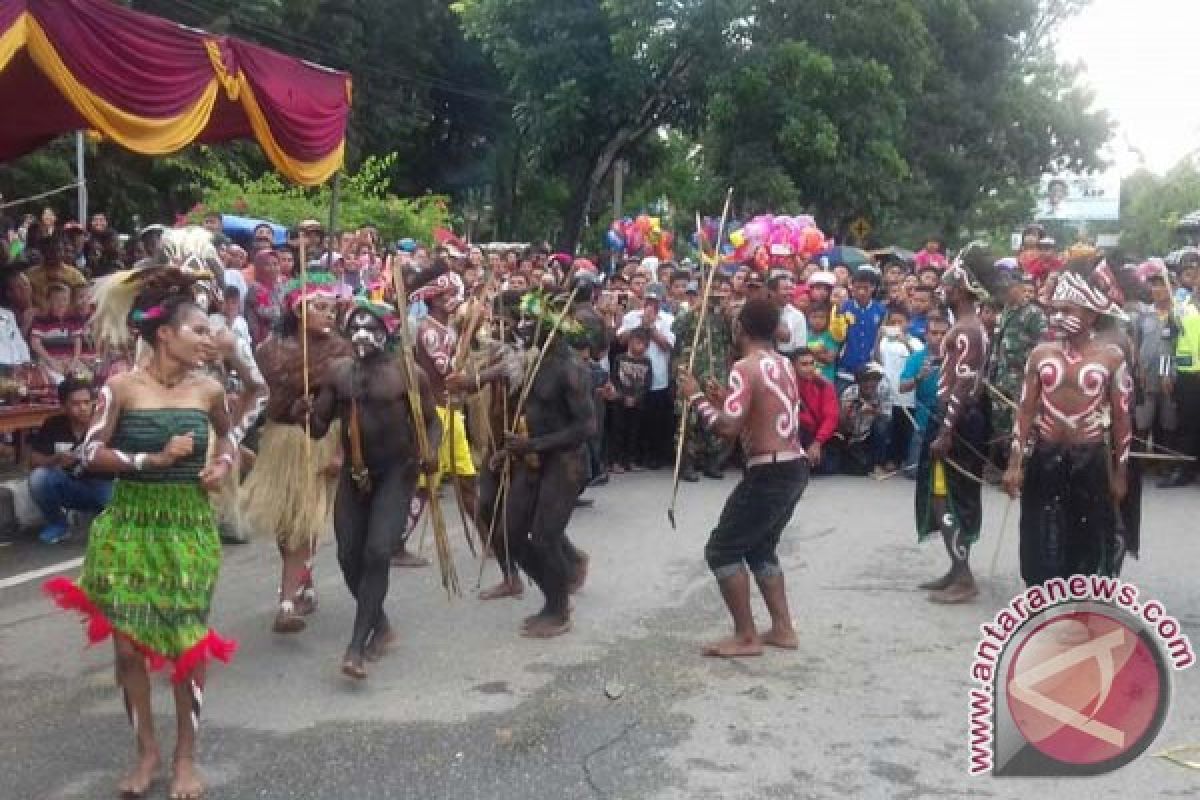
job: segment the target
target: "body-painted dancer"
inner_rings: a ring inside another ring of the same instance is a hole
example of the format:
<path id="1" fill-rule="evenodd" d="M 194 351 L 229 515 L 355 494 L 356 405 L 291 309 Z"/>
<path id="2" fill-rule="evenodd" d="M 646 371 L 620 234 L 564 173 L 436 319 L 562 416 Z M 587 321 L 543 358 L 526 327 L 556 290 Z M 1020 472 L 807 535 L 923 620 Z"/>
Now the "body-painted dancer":
<path id="1" fill-rule="evenodd" d="M 243 485 L 241 493 L 242 517 L 248 529 L 275 538 L 282 560 L 278 610 L 272 627 L 276 633 L 294 633 L 306 628 L 305 616 L 315 611 L 317 600 L 311 571 L 315 545 L 331 526 L 336 479 L 342 459 L 336 428 L 309 446 L 302 419 L 292 418 L 293 403 L 304 394 L 304 371 L 307 365 L 310 392 L 318 392 L 328 378 L 329 368 L 336 359 L 351 355 L 350 344 L 336 331 L 335 280 L 331 274 L 310 274 L 306 283 L 296 278 L 286 286 L 281 326 L 256 351 L 270 390 L 266 423 L 261 433 L 256 466 Z M 302 336 L 308 336 L 306 366 Z"/>
<path id="2" fill-rule="evenodd" d="M 492 439 L 484 442 L 483 461 L 479 483 L 479 521 L 485 552 L 495 556 L 502 575 L 500 583 L 480 592 L 479 599 L 484 600 L 523 596 L 524 585 L 508 544 L 510 534 L 501 523 L 504 517 L 493 518 L 503 477 L 503 459 L 495 457 L 504 442 L 495 440 L 508 428 L 510 410 L 515 408 L 524 380 L 527 360 L 515 336 L 516 311 L 521 295 L 520 291 L 504 293 L 500 299 L 504 313 L 499 322 L 499 328 L 490 342 L 483 359 L 476 368 L 447 376 L 446 385 L 451 392 L 487 393 L 488 428 L 494 432 Z"/>
<path id="3" fill-rule="evenodd" d="M 464 515 L 476 528 L 478 496 L 477 473 L 467 435 L 461 395 L 451 396 L 446 387 L 446 377 L 452 373 L 460 336 L 453 324 L 452 315 L 464 301 L 464 287 L 459 276 L 440 264 L 417 277 L 409 298 L 410 303 L 424 302 L 429 313 L 419 321 L 415 345 L 415 360 L 429 378 L 437 403 L 437 413 L 443 432 L 436 484 L 449 475 Z M 414 527 L 426 503 L 430 488 L 422 482 L 410 521 L 410 531 Z M 424 566 L 429 562 L 401 548 L 393 562 L 399 566 Z"/>
<path id="4" fill-rule="evenodd" d="M 193 301 L 194 278 L 177 270 L 146 270 L 129 279 L 139 282 L 130 322 L 153 351 L 142 367 L 114 378 L 102 389 L 83 450 L 85 463 L 92 469 L 118 474 L 113 500 L 92 526 L 80 582 L 56 578 L 45 587 L 62 607 L 79 611 L 88 616 L 88 638 L 94 642 L 114 634 L 117 678 L 137 741 L 136 765 L 118 784 L 123 796 L 143 796 L 158 774 L 161 753 L 155 736 L 148 669 L 172 664 L 177 730 L 170 798 L 198 798 L 204 789 L 195 768 L 195 741 L 208 659 L 230 660 L 235 645 L 209 629 L 207 620 L 220 562 L 221 548 L 213 511 L 204 490 L 215 491 L 232 467 L 237 446 L 230 434 L 232 426 L 221 384 L 197 371 L 214 347 L 207 316 Z M 206 444 L 211 430 L 217 438 L 212 459 L 205 465 Z"/>
<path id="5" fill-rule="evenodd" d="M 1122 317 L 1122 309 L 1075 271 L 1063 271 L 1055 287 L 1051 326 L 1062 338 L 1036 346 L 1029 359 L 1004 486 L 1011 496 L 1021 495 L 1020 558 L 1022 577 L 1028 586 L 1075 574 L 1116 574 L 1126 546 L 1118 532 L 1118 507 L 1127 490 L 1127 472 L 1132 433 L 1133 380 L 1120 346 L 1094 333 L 1093 324 L 1099 315 Z M 1106 425 L 1111 424 L 1111 445 L 1106 439 Z"/>
<path id="6" fill-rule="evenodd" d="M 742 357 L 732 367 L 727 390 L 711 379 L 703 393 L 694 377 L 681 369 L 678 386 L 704 425 L 727 440 L 741 439 L 746 459 L 745 474 L 728 498 L 705 549 L 706 562 L 714 574 L 734 624 L 734 634 L 704 647 L 707 656 L 734 657 L 761 655 L 764 644 L 789 649 L 799 646 L 788 606 L 784 575 L 775 549 L 808 483 L 809 465 L 799 439 L 799 390 L 790 360 L 775 351 L 774 340 L 779 321 L 779 309 L 765 297 L 748 300 L 739 312 L 734 328 L 735 344 Z M 773 623 L 767 634 L 759 635 L 752 615 L 748 570 L 753 575 Z"/>
<path id="7" fill-rule="evenodd" d="M 315 439 L 324 437 L 335 418 L 341 422 L 341 444 L 344 456 L 338 479 L 334 509 L 334 524 L 339 563 L 348 587 L 357 604 L 351 637 L 341 665 L 343 673 L 358 680 L 367 677 L 364 661 L 380 658 L 395 635 L 383 610 L 389 582 L 389 563 L 402 535 L 419 470 L 432 475 L 437 463 L 420 464 L 404 372 L 397 360 L 386 351 L 391 332 L 399 322 L 390 309 L 361 301 L 345 316 L 345 332 L 353 350 L 353 357 L 336 359 L 311 408 L 310 433 Z M 419 389 L 430 448 L 438 447 L 441 427 L 436 416 L 434 397 L 424 372 L 418 368 Z M 297 403 L 298 417 L 307 411 L 307 397 Z"/>
<path id="8" fill-rule="evenodd" d="M 568 318 L 559 323 L 560 333 L 550 342 L 540 366 L 526 381 L 530 388 L 522 416 L 505 433 L 502 457 L 509 459 L 510 481 L 497 529 L 506 530 L 509 553 L 495 552 L 499 561 L 510 557 L 544 593 L 544 608 L 524 621 L 521 635 L 533 638 L 549 638 L 567 633 L 572 628 L 568 594 L 582 585 L 587 573 L 588 558 L 571 544 L 565 531 L 588 474 L 586 442 L 594 433 L 595 423 L 590 372 L 567 341 L 568 332 L 578 324 Z M 521 303 L 522 317 L 516 328 L 531 358 L 542 349 L 559 316 L 540 293 L 532 293 Z M 502 540 L 499 533 L 493 540 L 494 547 Z M 516 413 L 514 400 L 509 413 Z"/>
<path id="9" fill-rule="evenodd" d="M 921 589 L 931 590 L 929 600 L 940 603 L 962 603 L 974 598 L 979 593 L 969 566 L 969 548 L 979 537 L 982 520 L 981 478 L 990 434 L 989 403 L 983 393 L 984 371 L 988 359 L 989 337 L 977 313 L 977 304 L 989 296 L 989 282 L 996 274 L 992 255 L 980 246 L 970 245 L 942 275 L 942 288 L 946 301 L 953 311 L 955 322 L 943 340 L 936 410 L 926 429 L 919 455 L 915 499 L 916 523 L 919 540 L 939 531 L 950 560 L 950 569 L 943 577 L 919 585 Z"/>

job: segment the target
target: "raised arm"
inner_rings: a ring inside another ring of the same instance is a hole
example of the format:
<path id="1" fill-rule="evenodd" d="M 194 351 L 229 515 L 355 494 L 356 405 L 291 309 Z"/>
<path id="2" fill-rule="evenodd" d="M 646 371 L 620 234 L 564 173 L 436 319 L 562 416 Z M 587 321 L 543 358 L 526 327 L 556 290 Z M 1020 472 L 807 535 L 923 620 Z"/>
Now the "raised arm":
<path id="1" fill-rule="evenodd" d="M 684 372 L 680 373 L 679 387 L 686 395 L 689 405 L 695 409 L 703 425 L 719 437 L 729 440 L 736 439 L 742 431 L 750 415 L 754 381 L 741 364 L 735 364 L 730 374 L 728 391 L 710 391 L 709 397 L 700 391 L 694 377 Z"/>

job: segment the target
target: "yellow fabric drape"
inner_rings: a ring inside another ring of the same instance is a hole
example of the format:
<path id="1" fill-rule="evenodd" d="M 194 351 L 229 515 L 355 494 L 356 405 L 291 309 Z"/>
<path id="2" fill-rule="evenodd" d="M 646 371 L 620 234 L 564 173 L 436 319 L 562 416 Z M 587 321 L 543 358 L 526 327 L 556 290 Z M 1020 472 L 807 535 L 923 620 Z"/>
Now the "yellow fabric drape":
<path id="1" fill-rule="evenodd" d="M 219 86 L 215 75 L 192 106 L 179 115 L 157 119 L 143 117 L 124 111 L 95 94 L 75 78 L 63 62 L 44 31 L 33 17 L 27 19 L 26 45 L 32 60 L 94 129 L 127 149 L 146 155 L 163 155 L 176 152 L 194 141 L 207 125 L 217 98 Z"/>
<path id="2" fill-rule="evenodd" d="M 6 68 L 20 47 L 26 47 L 33 62 L 98 134 L 132 151 L 145 155 L 163 155 L 178 151 L 194 141 L 207 127 L 222 87 L 231 101 L 240 103 L 260 145 L 274 166 L 287 178 L 302 185 L 318 185 L 329 179 L 342 165 L 344 158 L 344 138 L 336 149 L 321 159 L 310 162 L 292 157 L 278 144 L 245 76 L 240 70 L 236 75 L 229 74 L 221 57 L 218 42 L 210 40 L 204 43 L 214 70 L 213 78 L 190 107 L 178 115 L 159 119 L 143 117 L 119 108 L 90 90 L 73 75 L 59 56 L 48 36 L 30 12 L 23 12 L 0 37 L 0 70 Z"/>
<path id="3" fill-rule="evenodd" d="M 344 138 L 332 152 L 318 161 L 308 162 L 292 158 L 279 145 L 270 129 L 269 124 L 258 103 L 253 90 L 243 74 L 239 72 L 238 79 L 240 86 L 239 100 L 242 107 L 246 113 L 259 144 L 273 164 L 283 173 L 294 181 L 303 185 L 319 185 L 329 179 L 343 165 L 345 144 Z"/>

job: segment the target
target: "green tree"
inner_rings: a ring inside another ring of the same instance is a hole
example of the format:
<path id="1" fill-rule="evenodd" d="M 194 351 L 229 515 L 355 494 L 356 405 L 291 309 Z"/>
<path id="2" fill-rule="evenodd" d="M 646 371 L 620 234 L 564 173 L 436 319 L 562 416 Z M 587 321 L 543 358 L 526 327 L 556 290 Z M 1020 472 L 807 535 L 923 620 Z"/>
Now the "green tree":
<path id="1" fill-rule="evenodd" d="M 616 160 L 660 127 L 698 128 L 702 114 L 706 77 L 720 67 L 740 35 L 740 24 L 752 4 L 735 0 L 576 0 L 566 3 L 555 0 L 462 0 L 454 4 L 468 35 L 479 41 L 506 80 L 506 91 L 518 100 L 513 109 L 515 128 L 538 175 L 560 177 L 570 190 L 558 236 L 560 246 L 571 250 L 579 239 L 596 195 Z"/>
<path id="2" fill-rule="evenodd" d="M 1121 234 L 1121 246 L 1128 254 L 1146 257 L 1155 255 L 1162 256 L 1182 243 L 1173 231 L 1183 215 L 1200 208 L 1200 170 L 1193 159 L 1187 158 L 1161 176 L 1144 169 L 1137 171 L 1122 182 Z"/>

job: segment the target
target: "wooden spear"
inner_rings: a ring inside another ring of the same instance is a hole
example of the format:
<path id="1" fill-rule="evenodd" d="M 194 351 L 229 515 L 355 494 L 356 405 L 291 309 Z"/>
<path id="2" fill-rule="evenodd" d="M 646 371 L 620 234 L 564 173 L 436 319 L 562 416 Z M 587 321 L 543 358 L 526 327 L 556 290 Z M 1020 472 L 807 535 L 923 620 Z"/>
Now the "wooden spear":
<path id="1" fill-rule="evenodd" d="M 715 276 L 718 270 L 720 257 L 720 247 L 732 199 L 733 187 L 728 187 L 714 248 L 715 259 L 706 278 L 698 313 L 696 328 L 694 332 L 688 359 L 687 371 L 690 375 L 693 371 L 701 335 L 707 324 L 707 311 Z M 680 474 L 690 410 L 685 399 L 681 416 L 676 449 L 671 500 L 667 513 L 672 529 L 676 529 L 675 513 L 680 481 Z"/>

